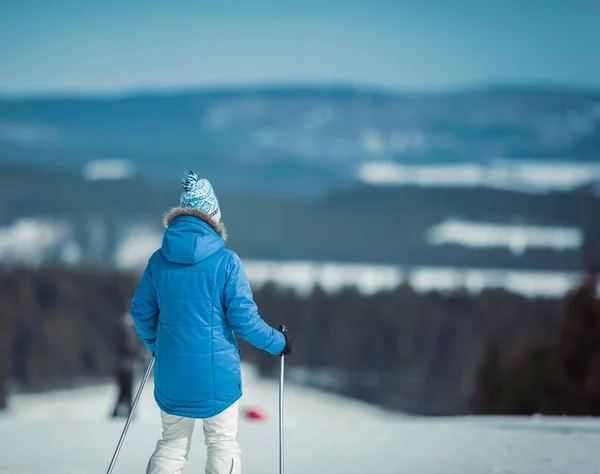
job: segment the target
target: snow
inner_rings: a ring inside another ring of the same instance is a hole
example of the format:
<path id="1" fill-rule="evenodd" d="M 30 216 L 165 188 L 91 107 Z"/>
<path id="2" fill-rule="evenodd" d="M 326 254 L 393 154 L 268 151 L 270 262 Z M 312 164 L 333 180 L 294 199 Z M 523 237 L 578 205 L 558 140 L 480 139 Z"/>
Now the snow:
<path id="1" fill-rule="evenodd" d="M 569 227 L 520 225 L 514 224 L 499 224 L 491 222 L 475 222 L 452 218 L 444 221 L 430 229 L 427 234 L 427 240 L 433 245 L 439 246 L 449 244 L 456 244 L 468 247 L 475 248 L 506 247 L 515 255 L 521 255 L 529 248 L 549 248 L 557 251 L 572 250 L 578 249 L 583 243 L 584 238 L 583 233 L 580 229 Z"/>
<path id="2" fill-rule="evenodd" d="M 426 187 L 485 187 L 499 189 L 514 190 L 531 193 L 542 193 L 552 191 L 570 191 L 583 186 L 600 182 L 600 164 L 579 162 L 537 162 L 521 160 L 498 160 L 486 165 L 471 163 L 461 163 L 438 165 L 409 165 L 386 161 L 364 163 L 358 170 L 358 176 L 361 181 L 373 185 L 394 185 L 403 186 L 412 185 Z"/>
<path id="3" fill-rule="evenodd" d="M 591 474 L 600 472 L 600 452 L 597 448 L 600 431 L 600 421 L 595 419 L 552 417 L 481 417 L 421 418 L 386 412 L 362 403 L 304 388 L 287 385 L 285 411 L 286 449 L 286 470 L 288 474 L 378 473 L 461 474 L 503 473 L 552 474 Z M 112 384 L 44 394 L 18 395 L 10 399 L 10 410 L 0 416 L 0 472 L 19 474 L 87 474 L 105 472 L 125 421 L 106 418 L 116 393 Z M 268 413 L 266 423 L 241 419 L 239 434 L 245 474 L 278 473 L 277 402 L 277 382 L 258 379 L 250 367 L 243 367 L 245 396 L 241 400 L 241 408 L 256 407 Z M 148 385 L 141 400 L 139 412 L 133 422 L 114 472 L 118 474 L 142 472 L 160 434 L 159 414 Z M 201 428 L 197 429 L 186 473 L 203 472 L 205 453 Z"/>
<path id="4" fill-rule="evenodd" d="M 114 258 L 114 263 L 117 268 L 123 270 L 143 269 L 151 255 L 159 248 L 161 247 L 162 233 L 155 230 L 152 226 L 144 225 L 132 225 L 125 230 L 119 241 Z"/>
<path id="5" fill-rule="evenodd" d="M 319 105 L 314 107 L 306 113 L 303 120 L 304 122 L 304 126 L 308 132 L 313 132 L 320 128 L 324 126 L 333 120 L 335 116 L 335 111 L 333 107 L 329 105 Z"/>
<path id="6" fill-rule="evenodd" d="M 310 261 L 285 261 L 244 259 L 244 266 L 249 280 L 254 288 L 260 288 L 268 284 L 274 284 L 279 287 L 293 289 L 301 294 L 309 294 L 317 285 L 327 292 L 335 292 L 350 287 L 355 287 L 362 293 L 368 295 L 383 291 L 391 290 L 403 284 L 409 285 L 416 291 L 422 293 L 436 291 L 447 293 L 465 291 L 471 294 L 477 294 L 486 289 L 500 289 L 531 298 L 539 297 L 560 298 L 580 282 L 581 272 L 498 269 L 494 268 L 403 266 L 380 264 L 368 264 Z M 139 233 L 137 238 L 123 241 L 118 248 L 115 263 L 118 268 L 142 271 L 149 257 L 158 247 L 160 239 L 158 234 L 148 234 L 148 238 L 140 240 Z"/>
<path id="7" fill-rule="evenodd" d="M 391 265 L 359 264 L 325 262 L 244 260 L 244 266 L 251 284 L 258 288 L 270 283 L 286 288 L 292 288 L 302 294 L 310 293 L 317 284 L 329 292 L 339 291 L 345 287 L 355 287 L 365 295 L 392 289 L 402 284 L 407 284 L 417 291 L 422 293 L 434 291 L 450 293 L 464 290 L 474 295 L 486 289 L 500 289 L 531 298 L 538 297 L 561 298 L 580 282 L 581 274 L 577 272 L 554 271 L 516 270 L 485 268 L 425 267 L 406 267 Z"/>
<path id="8" fill-rule="evenodd" d="M 61 249 L 60 254 L 61 259 L 66 265 L 75 266 L 81 261 L 82 257 L 82 250 L 79 244 L 71 240 L 64 243 Z"/>
<path id="9" fill-rule="evenodd" d="M 82 173 L 85 179 L 93 181 L 96 180 L 114 180 L 127 179 L 133 177 L 136 172 L 136 168 L 133 162 L 121 159 L 104 159 L 91 161 L 85 164 L 82 170 Z"/>
<path id="10" fill-rule="evenodd" d="M 466 291 L 475 295 L 486 289 L 502 289 L 528 297 L 562 297 L 580 281 L 581 274 L 577 272 L 498 269 L 492 268 L 405 266 L 385 264 L 346 263 L 308 260 L 288 261 L 244 259 L 245 270 L 252 285 L 258 288 L 270 283 L 305 294 L 311 292 L 317 284 L 326 291 L 333 292 L 349 287 L 355 287 L 365 295 L 393 289 L 406 283 L 419 292 L 441 291 L 446 292 Z M 475 247 L 507 247 L 517 256 L 528 248 L 550 248 L 556 250 L 572 250 L 581 247 L 583 236 L 579 229 L 568 227 L 510 225 L 449 219 L 430 229 L 427 236 L 431 244 L 438 245 L 452 243 Z M 154 251 L 160 247 L 162 233 L 149 225 L 141 225 L 128 228 L 121 233 L 113 262 L 117 268 L 141 271 Z"/>
<path id="11" fill-rule="evenodd" d="M 54 146 L 58 144 L 60 140 L 59 133 L 56 128 L 35 123 L 19 122 L 13 122 L 0 120 L 0 142 L 4 142 L 21 146 Z"/>
<path id="12" fill-rule="evenodd" d="M 364 131 L 361 138 L 362 146 L 363 150 L 369 153 L 373 153 L 377 154 L 385 152 L 385 145 L 383 136 L 377 131 L 369 129 Z"/>
<path id="13" fill-rule="evenodd" d="M 270 283 L 305 294 L 310 292 L 318 285 L 329 293 L 354 286 L 365 295 L 393 289 L 406 283 L 419 292 L 439 291 L 444 292 L 466 291 L 474 295 L 486 289 L 502 289 L 528 297 L 546 297 L 559 298 L 580 282 L 579 272 L 499 269 L 489 268 L 406 266 L 383 264 L 345 263 L 307 260 L 289 261 L 243 259 L 250 283 L 257 288 Z M 579 229 L 567 227 L 552 227 L 517 225 L 505 225 L 449 219 L 430 229 L 427 236 L 433 245 L 456 244 L 474 247 L 508 247 L 516 256 L 531 247 L 545 247 L 557 250 L 572 250 L 580 247 L 583 237 Z M 0 262 L 7 264 L 21 264 L 37 266 L 53 259 L 72 265 L 78 264 L 82 257 L 81 247 L 73 240 L 72 229 L 67 223 L 39 218 L 22 218 L 0 229 Z M 118 241 L 112 261 L 117 269 L 141 272 L 152 254 L 161 244 L 162 232 L 152 225 L 141 223 L 123 227 L 119 232 Z M 91 220 L 89 232 L 93 240 L 90 244 L 94 255 L 100 255 L 105 247 L 104 222 Z"/>
<path id="14" fill-rule="evenodd" d="M 559 298 L 580 282 L 581 274 L 576 272 L 497 269 L 491 268 L 404 266 L 385 264 L 344 263 L 320 261 L 284 261 L 244 259 L 244 264 L 250 283 L 257 288 L 272 283 L 285 288 L 291 288 L 302 294 L 310 293 L 317 285 L 330 293 L 349 287 L 355 287 L 365 295 L 393 289 L 406 283 L 419 292 L 441 291 L 450 293 L 464 290 L 474 295 L 486 289 L 502 289 L 528 297 L 544 297 Z M 513 226 L 498 226 L 494 224 L 449 220 L 431 229 L 429 237 L 433 244 L 455 243 L 476 246 L 494 246 L 505 245 L 517 254 L 526 248 L 545 246 L 558 250 L 579 247 L 582 238 L 578 229 L 557 227 Z M 41 265 L 53 258 L 68 265 L 77 265 L 82 259 L 82 248 L 73 240 L 71 228 L 66 223 L 38 218 L 24 218 L 0 229 L 0 262 L 7 264 Z M 149 224 L 137 224 L 121 228 L 112 262 L 117 269 L 141 272 L 152 254 L 161 246 L 162 232 Z M 90 246 L 94 255 L 101 255 L 106 243 L 104 222 L 91 220 L 89 232 L 92 239 Z"/>
<path id="15" fill-rule="evenodd" d="M 39 218 L 22 218 L 14 221 L 11 225 L 0 227 L 0 262 L 8 264 L 25 264 L 31 266 L 37 266 L 44 262 L 49 253 L 59 252 L 64 262 L 70 264 L 78 263 L 80 256 L 77 244 L 67 239 L 71 233 L 69 225 L 63 222 Z"/>
<path id="16" fill-rule="evenodd" d="M 398 153 L 403 153 L 415 150 L 420 150 L 426 147 L 426 139 L 425 135 L 420 129 L 411 129 L 392 132 L 389 138 L 389 143 L 390 151 Z"/>
<path id="17" fill-rule="evenodd" d="M 253 286 L 260 287 L 268 283 L 275 283 L 280 286 L 294 289 L 301 293 L 310 292 L 317 284 L 327 291 L 336 291 L 345 287 L 354 286 L 366 294 L 396 287 L 404 281 L 404 277 L 399 268 L 388 265 L 378 265 L 324 262 L 244 260 L 244 265 L 248 278 Z"/>

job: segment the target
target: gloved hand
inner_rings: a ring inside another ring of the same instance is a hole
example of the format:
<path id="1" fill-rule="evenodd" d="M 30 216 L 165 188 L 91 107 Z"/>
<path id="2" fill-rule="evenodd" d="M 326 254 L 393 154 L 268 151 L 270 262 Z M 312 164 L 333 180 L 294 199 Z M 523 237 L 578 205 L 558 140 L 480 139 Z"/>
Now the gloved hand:
<path id="1" fill-rule="evenodd" d="M 280 354 L 280 356 L 288 355 L 290 354 L 292 350 L 292 346 L 293 342 L 292 338 L 289 334 L 287 327 L 283 325 L 282 325 L 277 329 L 281 332 L 282 332 L 285 338 L 286 344 L 284 348 Z"/>

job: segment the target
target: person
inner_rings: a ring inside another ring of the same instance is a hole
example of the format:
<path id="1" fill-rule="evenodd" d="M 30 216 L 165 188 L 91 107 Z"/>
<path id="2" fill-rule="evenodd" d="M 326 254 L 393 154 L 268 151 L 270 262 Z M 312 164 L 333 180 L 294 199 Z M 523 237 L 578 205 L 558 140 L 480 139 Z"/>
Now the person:
<path id="1" fill-rule="evenodd" d="M 116 349 L 118 359 L 115 374 L 119 392 L 112 414 L 113 417 L 123 416 L 128 417 L 130 413 L 132 404 L 132 388 L 134 372 L 136 360 L 140 359 L 139 343 L 130 314 L 126 312 L 120 320 L 117 330 Z"/>
<path id="2" fill-rule="evenodd" d="M 202 419 L 207 449 L 206 474 L 241 474 L 240 450 L 236 439 L 238 423 L 238 401 L 242 395 L 240 352 L 234 333 L 273 355 L 286 355 L 291 352 L 292 340 L 286 330 L 279 331 L 271 327 L 259 316 L 243 266 L 237 254 L 225 248 L 226 230 L 221 221 L 221 211 L 211 183 L 189 170 L 181 181 L 183 190 L 179 207 L 170 210 L 164 217 L 166 229 L 160 249 L 151 256 L 132 301 L 131 314 L 139 335 L 145 345 L 155 356 L 155 399 L 161 411 L 163 433 L 147 465 L 147 474 L 170 474 L 181 473 L 187 461 L 195 420 Z"/>

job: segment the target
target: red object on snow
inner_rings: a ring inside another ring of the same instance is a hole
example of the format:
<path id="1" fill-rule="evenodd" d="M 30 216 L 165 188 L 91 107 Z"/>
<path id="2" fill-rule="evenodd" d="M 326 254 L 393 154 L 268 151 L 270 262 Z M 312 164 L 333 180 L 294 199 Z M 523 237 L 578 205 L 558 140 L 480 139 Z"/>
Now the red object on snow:
<path id="1" fill-rule="evenodd" d="M 255 408 L 249 408 L 245 410 L 245 417 L 250 420 L 261 421 L 266 421 L 268 417 L 267 417 L 266 413 L 263 412 Z"/>

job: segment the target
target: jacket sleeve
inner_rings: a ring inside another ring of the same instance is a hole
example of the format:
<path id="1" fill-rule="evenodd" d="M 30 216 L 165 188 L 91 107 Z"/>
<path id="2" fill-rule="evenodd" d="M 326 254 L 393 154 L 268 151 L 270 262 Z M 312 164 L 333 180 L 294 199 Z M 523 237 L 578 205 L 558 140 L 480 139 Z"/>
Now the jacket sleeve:
<path id="1" fill-rule="evenodd" d="M 281 353 L 285 346 L 285 338 L 281 332 L 271 327 L 259 316 L 257 307 L 254 301 L 250 286 L 242 264 L 238 256 L 234 253 L 228 262 L 227 277 L 225 288 L 225 313 L 228 321 L 235 333 L 258 348 L 276 355 Z"/>
<path id="2" fill-rule="evenodd" d="M 140 281 L 136 292 L 132 300 L 132 305 L 130 313 L 136 327 L 137 333 L 144 344 L 149 351 L 154 352 L 155 350 L 156 336 L 159 312 L 156 291 L 149 268 L 147 267 Z"/>

